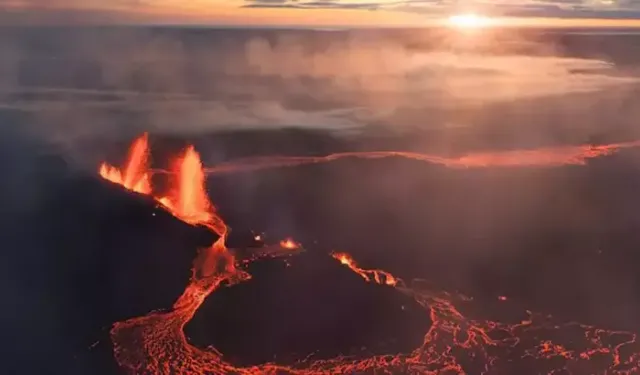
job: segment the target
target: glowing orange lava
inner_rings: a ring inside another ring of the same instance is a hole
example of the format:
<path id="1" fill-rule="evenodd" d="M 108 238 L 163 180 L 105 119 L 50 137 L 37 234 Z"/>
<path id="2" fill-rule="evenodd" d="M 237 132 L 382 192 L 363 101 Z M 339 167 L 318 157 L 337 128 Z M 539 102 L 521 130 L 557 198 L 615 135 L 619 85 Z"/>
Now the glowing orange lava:
<path id="1" fill-rule="evenodd" d="M 219 235 L 219 239 L 209 248 L 201 251 L 201 255 L 198 259 L 196 268 L 193 272 L 199 272 L 206 276 L 216 273 L 216 268 L 222 265 L 229 272 L 234 272 L 234 261 L 231 253 L 227 251 L 225 242 L 228 231 L 227 226 L 217 214 L 215 206 L 210 202 L 205 186 L 205 177 L 200 157 L 193 146 L 189 146 L 173 163 L 173 172 L 170 177 L 170 186 L 169 195 L 159 198 L 158 201 L 162 204 L 173 214 L 178 218 L 192 225 L 203 225 Z"/>
<path id="2" fill-rule="evenodd" d="M 213 223 L 215 216 L 213 213 L 213 207 L 204 188 L 205 182 L 205 177 L 202 171 L 202 166 L 199 155 L 195 151 L 194 147 L 188 147 L 180 157 L 173 161 L 171 188 L 168 196 L 160 198 L 159 201 L 163 204 L 176 216 L 186 222 L 192 224 L 200 224 L 205 225 Z M 223 223 L 221 228 L 214 228 L 217 234 L 222 235 L 226 230 Z"/>
<path id="3" fill-rule="evenodd" d="M 365 280 L 369 282 L 373 281 L 378 284 L 385 284 L 391 286 L 396 286 L 401 280 L 395 277 L 391 274 L 385 271 L 381 270 L 367 270 L 360 268 L 349 254 L 341 252 L 335 252 L 330 255 L 342 264 L 346 266 L 359 275 Z"/>
<path id="4" fill-rule="evenodd" d="M 297 249 L 299 246 L 299 244 L 298 244 L 291 239 L 290 238 L 280 241 L 280 245 L 282 248 L 289 249 Z"/>
<path id="5" fill-rule="evenodd" d="M 145 133 L 134 141 L 130 148 L 128 157 L 123 170 L 117 168 L 107 163 L 102 163 L 99 168 L 99 174 L 107 180 L 121 185 L 127 189 L 143 194 L 151 194 L 150 174 L 148 167 L 148 159 L 149 155 L 148 144 L 148 135 Z"/>
<path id="6" fill-rule="evenodd" d="M 404 158 L 454 168 L 516 167 L 554 167 L 566 165 L 585 165 L 589 159 L 611 155 L 623 149 L 640 147 L 640 141 L 634 141 L 595 146 L 589 145 L 550 147 L 534 149 L 471 153 L 458 157 L 446 157 L 438 155 L 410 152 L 396 151 L 348 152 L 330 154 L 325 156 L 274 156 L 245 158 L 219 164 L 206 169 L 206 173 L 212 174 L 233 173 L 281 167 L 291 167 L 309 164 L 324 163 L 346 158 L 370 159 L 393 158 Z"/>
<path id="7" fill-rule="evenodd" d="M 169 312 L 158 312 L 116 323 L 110 332 L 114 347 L 114 356 L 121 367 L 133 375 L 170 375 L 238 374 L 242 375 L 281 374 L 316 375 L 351 374 L 462 374 L 469 373 L 490 374 L 521 373 L 512 362 L 526 360 L 530 371 L 538 362 L 545 370 L 536 371 L 550 374 L 571 373 L 633 374 L 640 370 L 640 346 L 636 341 L 636 335 L 628 332 L 610 331 L 576 323 L 560 324 L 553 322 L 549 316 L 530 313 L 521 323 L 513 324 L 466 318 L 455 305 L 471 300 L 461 295 L 437 291 L 424 281 L 416 280 L 406 284 L 386 271 L 363 269 L 347 253 L 332 253 L 334 258 L 366 280 L 385 285 L 414 298 L 429 314 L 432 324 L 420 346 L 411 352 L 359 359 L 341 357 L 329 360 L 307 360 L 290 367 L 270 363 L 249 367 L 237 367 L 225 361 L 221 353 L 213 349 L 203 349 L 192 346 L 185 337 L 184 328 L 207 297 L 225 283 L 232 285 L 249 279 L 250 275 L 237 264 L 225 246 L 227 228 L 208 198 L 204 186 L 204 174 L 197 152 L 190 146 L 174 163 L 169 194 L 157 199 L 169 211 L 189 224 L 206 226 L 221 236 L 212 246 L 201 253 L 194 265 L 192 278 Z M 151 195 L 151 190 L 134 189 L 146 174 L 146 135 L 135 141 L 125 172 L 115 176 L 100 169 L 101 176 L 132 190 Z M 556 163 L 561 160 L 579 162 L 587 155 L 602 155 L 616 148 L 605 148 L 556 159 L 546 159 Z M 565 340 L 558 339 L 559 329 L 577 333 Z M 334 160 L 326 158 L 302 158 L 297 160 Z M 488 157 L 481 159 L 490 164 L 498 159 Z M 245 164 L 237 164 L 237 170 L 245 170 Z M 537 155 L 525 160 L 542 160 Z M 264 163 L 272 165 L 283 165 L 283 159 L 278 163 Z M 234 171 L 228 164 L 226 172 Z M 289 251 L 278 254 L 290 255 Z"/>

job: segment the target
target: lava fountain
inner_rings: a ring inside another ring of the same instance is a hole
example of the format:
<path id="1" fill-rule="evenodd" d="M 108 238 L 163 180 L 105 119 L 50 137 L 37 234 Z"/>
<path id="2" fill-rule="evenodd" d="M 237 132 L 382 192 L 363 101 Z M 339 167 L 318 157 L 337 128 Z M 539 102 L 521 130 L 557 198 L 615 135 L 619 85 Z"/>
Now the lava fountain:
<path id="1" fill-rule="evenodd" d="M 148 142 L 148 134 L 145 133 L 134 141 L 130 148 L 128 157 L 125 163 L 123 171 L 105 162 L 100 165 L 99 170 L 99 174 L 105 179 L 117 184 L 121 185 L 127 189 L 142 194 L 151 194 L 150 174 L 148 164 L 149 153 Z"/>

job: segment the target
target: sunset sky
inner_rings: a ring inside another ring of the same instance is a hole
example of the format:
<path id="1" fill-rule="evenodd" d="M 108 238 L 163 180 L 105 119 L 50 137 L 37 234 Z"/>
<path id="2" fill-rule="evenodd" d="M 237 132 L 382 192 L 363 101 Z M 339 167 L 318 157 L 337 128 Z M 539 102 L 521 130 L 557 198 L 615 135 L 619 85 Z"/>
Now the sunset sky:
<path id="1" fill-rule="evenodd" d="M 506 24 L 528 26 L 640 26 L 640 0 L 480 0 L 476 1 L 452 0 L 199 0 L 0 0 L 0 22 L 18 22 L 23 19 L 36 23 L 45 22 L 156 23 L 250 26 L 426 26 L 436 24 L 451 15 L 471 12 L 491 16 Z"/>

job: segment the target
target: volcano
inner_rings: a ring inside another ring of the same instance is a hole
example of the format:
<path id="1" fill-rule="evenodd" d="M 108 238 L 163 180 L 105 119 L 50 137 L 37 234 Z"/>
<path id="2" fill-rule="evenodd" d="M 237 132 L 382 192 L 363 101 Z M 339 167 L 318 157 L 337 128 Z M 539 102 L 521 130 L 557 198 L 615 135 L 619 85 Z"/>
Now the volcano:
<path id="1" fill-rule="evenodd" d="M 389 286 L 363 282 L 361 277 L 322 252 L 307 252 L 289 260 L 270 259 L 251 263 L 247 270 L 252 276 L 251 280 L 229 288 L 223 288 L 208 298 L 184 330 L 192 344 L 201 347 L 212 346 L 224 353 L 224 359 L 238 366 L 248 366 L 271 362 L 288 365 L 311 358 L 325 360 L 340 356 L 367 358 L 371 356 L 409 352 L 422 344 L 423 334 L 429 330 L 431 323 L 430 317 L 416 301 Z M 252 345 L 247 345 L 247 337 Z"/>
<path id="2" fill-rule="evenodd" d="M 309 375 L 390 373 L 395 374 L 528 373 L 632 373 L 638 369 L 640 357 L 636 335 L 631 332 L 608 330 L 580 323 L 554 321 L 551 316 L 528 312 L 521 320 L 504 322 L 467 317 L 459 307 L 474 300 L 457 292 L 446 292 L 418 279 L 407 282 L 381 269 L 363 268 L 349 253 L 337 252 L 304 256 L 300 245 L 290 239 L 254 251 L 227 249 L 227 241 L 230 231 L 205 189 L 205 171 L 216 171 L 204 167 L 195 148 L 189 145 L 166 172 L 169 189 L 160 195 L 148 181 L 150 171 L 146 162 L 148 153 L 145 135 L 134 143 L 125 167 L 119 168 L 105 164 L 99 169 L 102 177 L 146 198 L 168 214 L 191 226 L 205 228 L 215 234 L 213 243 L 200 249 L 191 269 L 191 277 L 172 307 L 114 323 L 110 332 L 116 362 L 131 374 L 173 374 L 190 375 L 213 374 L 286 374 Z M 252 236 L 259 244 L 263 238 Z"/>

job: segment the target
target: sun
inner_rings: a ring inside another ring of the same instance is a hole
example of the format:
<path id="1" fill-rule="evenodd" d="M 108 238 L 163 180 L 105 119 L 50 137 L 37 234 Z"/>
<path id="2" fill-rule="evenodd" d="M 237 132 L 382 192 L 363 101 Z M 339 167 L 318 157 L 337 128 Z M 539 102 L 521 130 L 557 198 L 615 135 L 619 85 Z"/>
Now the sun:
<path id="1" fill-rule="evenodd" d="M 491 19 L 488 17 L 473 13 L 467 13 L 465 14 L 461 14 L 453 15 L 448 18 L 448 24 L 453 27 L 461 29 L 475 29 L 485 27 L 491 25 Z"/>

